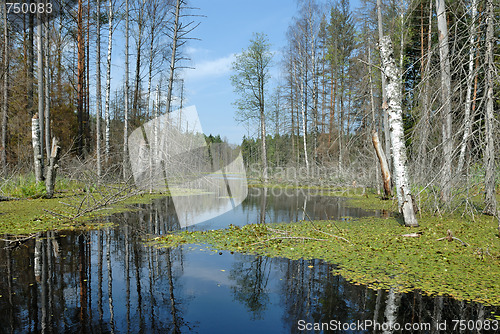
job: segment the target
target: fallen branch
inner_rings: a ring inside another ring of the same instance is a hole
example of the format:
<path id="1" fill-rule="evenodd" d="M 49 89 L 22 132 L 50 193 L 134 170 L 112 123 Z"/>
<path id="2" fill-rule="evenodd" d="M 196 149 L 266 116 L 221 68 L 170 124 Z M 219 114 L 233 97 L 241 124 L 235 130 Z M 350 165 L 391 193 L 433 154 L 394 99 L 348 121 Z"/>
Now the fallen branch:
<path id="1" fill-rule="evenodd" d="M 326 239 L 322 239 L 309 237 L 299 237 L 287 236 L 283 236 L 281 237 L 274 237 L 263 240 L 251 244 L 248 246 L 252 246 L 257 244 L 266 242 L 274 240 L 290 239 L 299 240 L 306 240 L 323 241 L 327 241 Z"/>
<path id="2" fill-rule="evenodd" d="M 436 241 L 441 241 L 446 239 L 447 240 L 450 242 L 454 240 L 456 240 L 462 243 L 463 246 L 468 246 L 470 245 L 466 243 L 461 240 L 461 239 L 454 237 L 451 231 L 451 230 L 448 229 L 447 232 L 447 236 L 442 238 L 437 239 Z"/>
<path id="3" fill-rule="evenodd" d="M 424 233 L 420 231 L 419 232 L 406 234 L 401 235 L 401 236 L 406 237 L 419 237 Z"/>
<path id="4" fill-rule="evenodd" d="M 309 221 L 313 227 L 314 230 L 318 232 L 335 238 L 340 239 L 347 242 L 347 243 L 351 244 L 352 243 L 348 240 L 342 237 L 325 232 L 318 229 L 314 224 L 312 220 L 309 216 L 305 210 L 303 210 L 303 211 L 307 217 Z"/>

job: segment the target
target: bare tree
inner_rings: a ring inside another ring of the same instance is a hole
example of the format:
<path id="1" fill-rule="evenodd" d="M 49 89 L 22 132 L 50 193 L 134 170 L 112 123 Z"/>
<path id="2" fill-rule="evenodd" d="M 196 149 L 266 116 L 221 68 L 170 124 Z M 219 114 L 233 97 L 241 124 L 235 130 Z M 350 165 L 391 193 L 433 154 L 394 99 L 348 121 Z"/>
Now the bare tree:
<path id="1" fill-rule="evenodd" d="M 461 173 L 464 165 L 466 147 L 467 147 L 472 126 L 471 112 L 472 100 L 472 93 L 474 74 L 474 63 L 475 45 L 476 31 L 477 9 L 477 0 L 472 0 L 471 7 L 471 23 L 469 40 L 470 39 L 468 67 L 467 80 L 466 79 L 467 84 L 466 99 L 464 107 L 464 132 L 460 147 L 460 152 L 457 170 L 459 174 Z"/>
<path id="2" fill-rule="evenodd" d="M 182 14 L 186 9 L 186 0 L 176 0 L 174 19 L 174 23 L 173 26 L 169 27 L 169 36 L 172 40 L 171 45 L 171 53 L 169 69 L 169 74 L 167 88 L 166 112 L 170 112 L 175 73 L 175 72 L 179 67 L 178 63 L 186 58 L 180 57 L 180 48 L 186 43 L 189 38 L 186 36 L 191 33 L 199 24 L 197 24 L 193 21 L 189 21 L 188 23 L 184 23 L 181 19 L 187 16 L 194 16 L 189 14 Z"/>
<path id="3" fill-rule="evenodd" d="M 436 0 L 436 9 L 438 25 L 439 44 L 441 81 L 442 123 L 442 137 L 443 159 L 443 167 L 441 173 L 441 197 L 444 203 L 448 203 L 450 201 L 452 169 L 451 171 L 453 144 L 451 136 L 452 126 L 451 99 L 451 75 L 449 51 L 448 31 L 445 6 L 445 0 Z"/>
<path id="4" fill-rule="evenodd" d="M 494 66 L 494 55 L 493 51 L 494 37 L 494 19 L 493 0 L 487 0 L 487 18 L 486 47 L 486 53 L 485 57 L 486 61 L 486 102 L 485 125 L 486 147 L 484 152 L 485 184 L 485 207 L 483 213 L 491 215 L 497 215 L 497 206 L 495 180 L 496 171 L 495 162 L 495 157 L 494 136 L 496 133 L 495 126 L 494 103 L 494 93 L 493 95 L 495 69 Z M 499 234 L 500 232 L 500 217 L 499 219 Z"/>
<path id="5" fill-rule="evenodd" d="M 390 156 L 390 152 L 391 145 L 390 147 L 389 125 L 387 109 L 387 96 L 385 78 L 383 72 L 381 76 L 382 96 L 383 122 L 384 128 L 385 147 L 385 151 L 387 159 L 389 165 L 389 169 L 391 169 L 392 163 Z M 381 0 L 377 0 L 377 17 L 378 27 L 379 43 L 381 43 L 384 35 L 383 30 L 382 13 L 381 4 Z"/>
<path id="6" fill-rule="evenodd" d="M 8 111 L 8 103 L 9 81 L 9 31 L 7 23 L 7 12 L 6 3 L 4 2 L 2 7 L 3 19 L 3 54 L 3 68 L 2 72 L 3 80 L 3 85 L 2 89 L 3 93 L 2 102 L 2 123 L 1 132 L 0 155 L 0 160 L 2 171 L 5 177 L 7 173 L 7 160 L 6 156 L 7 144 L 7 133 Z"/>

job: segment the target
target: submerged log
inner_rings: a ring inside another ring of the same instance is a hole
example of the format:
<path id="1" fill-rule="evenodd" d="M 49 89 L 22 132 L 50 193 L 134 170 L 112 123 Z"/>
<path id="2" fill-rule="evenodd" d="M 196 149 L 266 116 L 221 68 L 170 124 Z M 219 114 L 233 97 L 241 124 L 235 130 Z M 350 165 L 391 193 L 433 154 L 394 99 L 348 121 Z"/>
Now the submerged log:
<path id="1" fill-rule="evenodd" d="M 380 163 L 383 182 L 384 194 L 384 199 L 388 199 L 388 198 L 392 197 L 391 180 L 391 174 L 389 170 L 388 163 L 382 147 L 379 140 L 378 134 L 374 129 L 372 132 L 372 142 L 378 158 Z"/>

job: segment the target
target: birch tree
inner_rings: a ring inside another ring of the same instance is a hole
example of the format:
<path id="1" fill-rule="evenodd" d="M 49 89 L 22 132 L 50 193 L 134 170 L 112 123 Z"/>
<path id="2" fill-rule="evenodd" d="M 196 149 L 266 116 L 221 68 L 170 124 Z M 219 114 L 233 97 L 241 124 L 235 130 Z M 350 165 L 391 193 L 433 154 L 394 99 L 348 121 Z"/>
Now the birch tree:
<path id="1" fill-rule="evenodd" d="M 250 45 L 247 50 L 243 50 L 241 54 L 237 55 L 235 60 L 232 65 L 232 70 L 236 73 L 231 76 L 231 81 L 235 91 L 241 97 L 234 103 L 238 109 L 236 118 L 240 121 L 245 121 L 249 119 L 258 119 L 260 124 L 261 148 L 261 157 L 263 173 L 263 180 L 267 183 L 267 161 L 266 138 L 266 111 L 265 107 L 267 83 L 270 77 L 269 72 L 273 55 L 270 50 L 270 46 L 266 34 L 258 33 L 250 41 Z"/>
<path id="2" fill-rule="evenodd" d="M 108 0 L 108 38 L 107 64 L 106 77 L 106 85 L 105 108 L 105 162 L 107 163 L 109 159 L 110 149 L 110 98 L 111 98 L 110 94 L 111 68 L 112 45 L 113 29 L 113 18 L 114 14 L 113 9 L 113 0 Z"/>
<path id="3" fill-rule="evenodd" d="M 38 113 L 39 129 L 38 138 L 40 150 L 39 152 L 40 156 L 41 179 L 37 179 L 37 181 L 43 180 L 44 176 L 44 141 L 41 136 L 45 133 L 44 130 L 44 86 L 43 81 L 44 73 L 43 46 L 42 39 L 43 41 L 42 30 L 43 26 L 42 13 L 39 11 L 37 11 L 37 74 L 38 96 Z M 42 4 L 42 0 L 38 0 L 38 5 Z"/>
<path id="4" fill-rule="evenodd" d="M 403 126 L 402 113 L 401 78 L 401 70 L 396 66 L 394 58 L 392 44 L 389 36 L 384 36 L 380 44 L 380 52 L 382 60 L 382 67 L 386 82 L 387 102 L 387 109 L 394 166 L 394 176 L 398 201 L 399 212 L 403 215 L 404 222 L 406 226 L 416 227 L 418 225 L 413 206 L 413 201 L 408 179 L 407 166 L 407 160 Z"/>
<path id="5" fill-rule="evenodd" d="M 101 119 L 102 115 L 101 94 L 101 21 L 101 4 L 100 0 L 97 0 L 97 15 L 96 26 L 97 30 L 96 41 L 96 144 L 97 166 L 97 172 L 98 180 L 100 180 L 102 175 L 101 146 Z"/>
<path id="6" fill-rule="evenodd" d="M 124 118 L 123 149 L 123 179 L 127 181 L 127 177 L 128 173 L 127 171 L 128 153 L 128 124 L 129 102 L 129 1 L 125 0 L 125 92 L 124 96 L 125 102 Z"/>

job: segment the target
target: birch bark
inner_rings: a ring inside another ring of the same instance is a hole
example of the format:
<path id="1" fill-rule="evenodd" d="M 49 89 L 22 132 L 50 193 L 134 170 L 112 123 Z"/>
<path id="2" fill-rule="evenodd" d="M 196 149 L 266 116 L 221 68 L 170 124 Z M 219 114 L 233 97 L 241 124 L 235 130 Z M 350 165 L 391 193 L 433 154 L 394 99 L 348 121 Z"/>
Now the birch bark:
<path id="1" fill-rule="evenodd" d="M 125 57 L 125 98 L 124 123 L 123 146 L 123 158 L 122 162 L 123 166 L 123 179 L 127 181 L 128 174 L 127 170 L 128 152 L 128 124 L 129 102 L 129 4 L 128 0 L 125 0 Z"/>
<path id="2" fill-rule="evenodd" d="M 387 108 L 389 125 L 394 167 L 394 176 L 400 213 L 402 213 L 405 225 L 415 227 L 419 226 L 414 212 L 410 186 L 408 181 L 406 148 L 404 138 L 402 114 L 401 77 L 400 69 L 396 66 L 393 51 L 392 44 L 389 36 L 384 36 L 380 44 L 380 51 L 382 59 L 382 66 L 383 72 L 386 78 Z"/>
<path id="3" fill-rule="evenodd" d="M 100 0 L 97 0 L 97 12 L 98 14 L 97 19 L 96 54 L 96 142 L 97 164 L 97 168 L 98 182 L 100 179 L 102 174 L 101 149 L 101 118 L 102 114 L 101 97 L 101 68 L 100 64 L 101 58 L 101 38 L 100 40 L 101 30 L 100 21 L 101 7 Z"/>
<path id="4" fill-rule="evenodd" d="M 106 84 L 105 111 L 105 162 L 107 163 L 109 159 L 110 147 L 110 91 L 111 69 L 112 41 L 113 29 L 113 5 L 112 0 L 109 0 L 108 5 L 109 9 L 108 18 L 109 31 L 108 36 L 108 46 L 107 61 Z"/>

